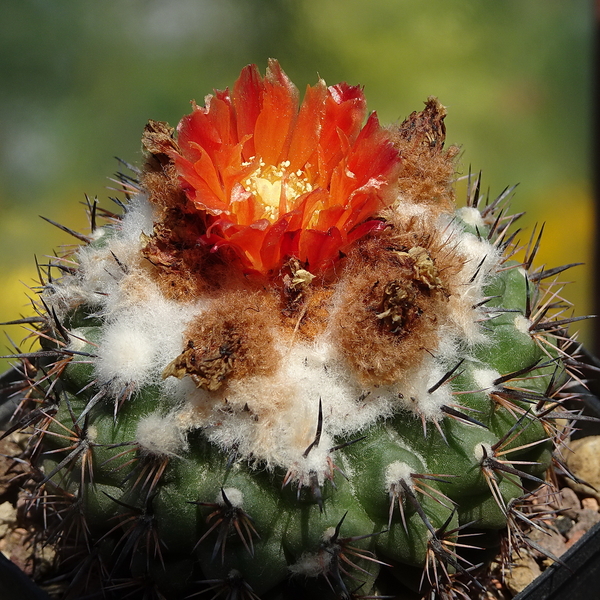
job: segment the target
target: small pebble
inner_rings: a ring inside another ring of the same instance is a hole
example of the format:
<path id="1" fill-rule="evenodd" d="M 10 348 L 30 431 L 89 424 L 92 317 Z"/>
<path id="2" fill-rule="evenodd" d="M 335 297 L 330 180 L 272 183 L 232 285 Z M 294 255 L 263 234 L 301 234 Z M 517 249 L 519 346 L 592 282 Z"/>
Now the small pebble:
<path id="1" fill-rule="evenodd" d="M 585 484 L 575 482 L 567 480 L 568 485 L 577 492 L 588 495 L 600 500 L 600 462 L 598 458 L 600 455 L 600 436 L 591 436 L 572 441 L 569 446 L 572 452 L 565 451 L 567 465 L 571 471 L 577 478 L 586 482 Z"/>
<path id="2" fill-rule="evenodd" d="M 585 535 L 585 531 L 580 530 L 575 532 L 570 535 L 568 540 L 566 544 L 567 549 L 574 545 L 576 543 Z"/>
<path id="3" fill-rule="evenodd" d="M 570 518 L 566 516 L 561 515 L 556 518 L 552 524 L 558 531 L 561 535 L 566 535 L 569 530 L 573 527 L 574 521 Z"/>
<path id="4" fill-rule="evenodd" d="M 529 533 L 529 539 L 535 542 L 536 546 L 551 556 L 544 556 L 553 560 L 553 557 L 558 558 L 565 552 L 567 548 L 565 539 L 562 534 L 552 530 L 542 531 L 535 529 Z"/>
<path id="5" fill-rule="evenodd" d="M 515 562 L 505 577 L 505 584 L 513 594 L 517 594 L 523 590 L 536 578 L 541 575 L 541 571 L 536 561 L 529 555 L 523 553 Z"/>
<path id="6" fill-rule="evenodd" d="M 9 530 L 16 520 L 16 510 L 10 502 L 5 502 L 0 505 L 0 538 L 6 536 Z"/>
<path id="7" fill-rule="evenodd" d="M 568 487 L 564 487 L 560 491 L 556 500 L 551 503 L 553 507 L 561 510 L 561 514 L 571 519 L 575 519 L 577 515 L 577 511 L 581 509 L 581 505 L 578 496 L 573 490 Z"/>
<path id="8" fill-rule="evenodd" d="M 16 510 L 12 504 L 8 501 L 0 504 L 0 523 L 6 523 L 11 524 L 16 521 Z"/>
<path id="9" fill-rule="evenodd" d="M 598 512 L 599 510 L 599 504 L 597 499 L 592 497 L 586 497 L 588 498 L 583 498 L 581 502 L 583 510 L 584 509 L 589 509 Z"/>
<path id="10" fill-rule="evenodd" d="M 579 531 L 587 532 L 590 529 L 597 523 L 600 522 L 600 514 L 596 511 L 589 509 L 581 509 L 578 513 L 577 521 L 566 536 L 570 539 L 573 534 Z"/>

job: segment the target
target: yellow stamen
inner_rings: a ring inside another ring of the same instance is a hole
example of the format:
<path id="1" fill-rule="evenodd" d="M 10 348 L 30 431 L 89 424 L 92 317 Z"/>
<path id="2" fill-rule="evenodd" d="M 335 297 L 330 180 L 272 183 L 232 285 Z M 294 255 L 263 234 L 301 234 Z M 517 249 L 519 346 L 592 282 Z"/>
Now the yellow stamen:
<path id="1" fill-rule="evenodd" d="M 253 194 L 258 202 L 263 205 L 263 213 L 260 218 L 265 218 L 272 222 L 276 221 L 280 215 L 292 209 L 294 201 L 302 195 L 310 192 L 314 189 L 303 171 L 287 172 L 291 162 L 285 160 L 278 165 L 266 165 L 261 159 L 256 170 L 243 180 L 242 185 L 245 190 Z"/>

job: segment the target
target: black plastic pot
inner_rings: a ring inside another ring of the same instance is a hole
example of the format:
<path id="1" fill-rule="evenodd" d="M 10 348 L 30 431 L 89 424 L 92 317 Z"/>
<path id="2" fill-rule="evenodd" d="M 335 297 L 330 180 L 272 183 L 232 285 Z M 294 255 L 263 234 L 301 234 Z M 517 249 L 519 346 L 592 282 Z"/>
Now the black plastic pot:
<path id="1" fill-rule="evenodd" d="M 26 575 L 13 563 L 0 552 L 0 600 L 50 600 L 48 594 L 42 590 Z"/>
<path id="2" fill-rule="evenodd" d="M 524 590 L 512 600 L 589 600 L 600 595 L 600 522 L 586 533 L 577 543 L 561 556 L 560 562 L 556 562 L 548 568 Z"/>

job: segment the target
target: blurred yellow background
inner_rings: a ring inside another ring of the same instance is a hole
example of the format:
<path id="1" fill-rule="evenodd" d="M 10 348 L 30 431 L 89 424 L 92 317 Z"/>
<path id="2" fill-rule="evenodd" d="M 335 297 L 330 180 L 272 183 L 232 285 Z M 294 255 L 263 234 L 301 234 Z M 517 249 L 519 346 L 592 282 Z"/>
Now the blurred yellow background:
<path id="1" fill-rule="evenodd" d="M 518 184 L 512 210 L 528 210 L 521 241 L 528 241 L 533 222 L 547 222 L 538 264 L 589 263 L 567 273 L 576 281 L 564 293 L 576 306 L 575 315 L 590 311 L 593 210 L 590 179 L 590 123 L 592 3 L 587 0 L 291 0 L 98 0 L 58 1 L 24 0 L 2 3 L 0 26 L 0 229 L 0 322 L 30 313 L 27 287 L 35 282 L 34 254 L 44 263 L 44 255 L 73 239 L 37 217 L 41 214 L 83 232 L 87 226 L 83 208 L 84 192 L 99 198 L 102 206 L 111 207 L 108 177 L 118 169 L 115 155 L 133 164 L 141 162 L 140 135 L 148 118 L 176 124 L 194 98 L 200 103 L 210 90 L 231 85 L 244 65 L 255 61 L 263 72 L 268 57 L 276 57 L 300 90 L 316 81 L 317 73 L 330 83 L 364 84 L 370 110 L 376 110 L 384 124 L 404 118 L 432 94 L 448 107 L 448 142 L 461 145 L 460 172 L 483 171 L 483 188 L 495 195 L 507 185 Z M 5 327 L 6 333 L 18 343 L 25 334 L 16 327 Z M 582 340 L 590 340 L 589 326 L 583 326 Z M 0 348 L 9 347 L 5 334 Z"/>

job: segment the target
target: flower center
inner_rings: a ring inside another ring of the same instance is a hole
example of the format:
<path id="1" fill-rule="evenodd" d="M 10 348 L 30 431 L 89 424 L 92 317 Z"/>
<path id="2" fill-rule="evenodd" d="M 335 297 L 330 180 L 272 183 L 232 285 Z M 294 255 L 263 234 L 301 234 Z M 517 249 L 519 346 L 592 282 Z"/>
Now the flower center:
<path id="1" fill-rule="evenodd" d="M 263 213 L 261 217 L 273 222 L 277 220 L 281 214 L 284 214 L 293 208 L 294 201 L 302 195 L 310 192 L 314 189 L 303 171 L 287 172 L 291 162 L 285 160 L 278 165 L 266 165 L 261 158 L 257 169 L 241 182 L 245 190 L 253 194 L 256 199 L 263 207 Z"/>

